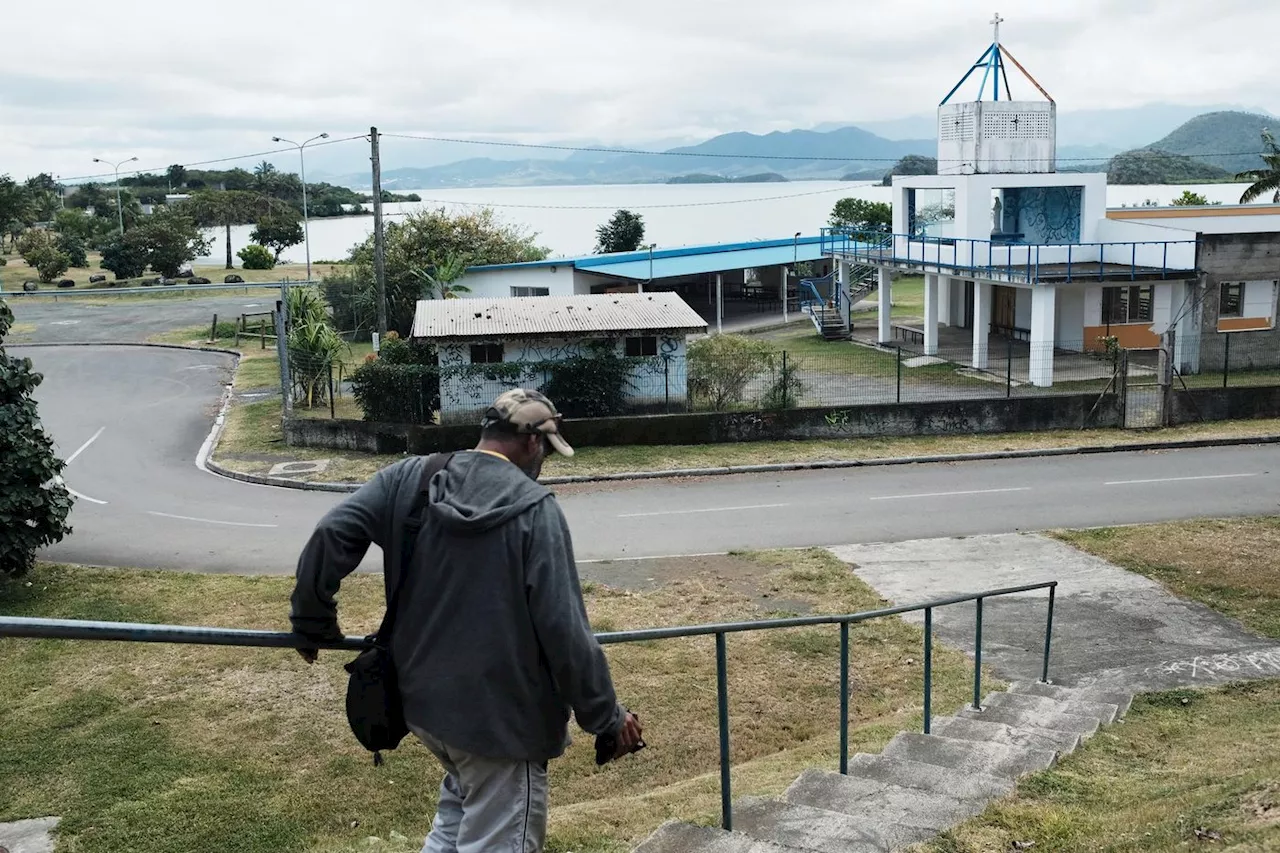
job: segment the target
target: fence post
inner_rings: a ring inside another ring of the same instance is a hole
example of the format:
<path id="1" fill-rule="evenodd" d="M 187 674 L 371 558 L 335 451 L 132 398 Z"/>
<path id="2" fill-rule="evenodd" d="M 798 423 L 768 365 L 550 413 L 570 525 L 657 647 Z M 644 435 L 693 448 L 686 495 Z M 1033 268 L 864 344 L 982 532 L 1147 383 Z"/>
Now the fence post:
<path id="1" fill-rule="evenodd" d="M 782 388 L 782 394 L 781 409 L 788 409 L 788 361 L 787 352 L 783 349 L 782 354 L 781 382 Z"/>
<path id="2" fill-rule="evenodd" d="M 848 622 L 842 622 L 840 626 L 840 656 L 841 662 L 840 683 L 840 757 L 839 772 L 843 775 L 848 775 L 848 738 L 849 672 L 849 633 L 850 627 Z"/>
<path id="3" fill-rule="evenodd" d="M 1223 388 L 1228 387 L 1229 369 L 1229 361 L 1231 334 L 1226 333 L 1224 343 L 1225 348 L 1224 353 L 1223 376 Z"/>
<path id="4" fill-rule="evenodd" d="M 924 719 L 923 730 L 924 734 L 931 734 L 931 705 L 932 671 L 932 608 L 928 606 L 925 610 L 924 646 L 924 705 L 923 709 Z"/>
<path id="5" fill-rule="evenodd" d="M 260 349 L 265 351 L 265 318 L 260 318 Z"/>
<path id="6" fill-rule="evenodd" d="M 291 414 L 292 407 L 291 392 L 291 380 L 287 347 L 287 336 L 285 332 L 285 312 L 287 308 L 284 300 L 278 300 L 275 317 L 277 340 L 277 350 L 282 398 L 282 417 L 286 417 Z"/>
<path id="7" fill-rule="evenodd" d="M 1006 398 L 1011 397 L 1012 379 L 1012 337 L 1007 337 L 1006 382 Z M 1029 355 L 1030 353 L 1030 343 L 1029 345 Z"/>
<path id="8" fill-rule="evenodd" d="M 730 770 L 727 671 L 725 634 L 718 631 L 715 635 L 716 648 L 718 721 L 720 749 L 720 779 L 722 814 L 722 828 L 726 831 L 732 831 L 732 814 Z"/>
<path id="9" fill-rule="evenodd" d="M 210 343 L 217 341 L 217 321 L 218 315 L 214 312 L 211 326 Z"/>
<path id="10" fill-rule="evenodd" d="M 328 389 L 331 419 L 336 419 L 336 412 L 334 394 L 333 364 L 331 360 L 327 366 Z"/>
<path id="11" fill-rule="evenodd" d="M 665 413 L 670 415 L 670 356 L 664 354 L 663 358 L 664 368 L 664 385 Z"/>
<path id="12" fill-rule="evenodd" d="M 896 402 L 901 404 L 902 376 L 902 346 L 898 343 L 896 351 L 897 358 L 896 373 Z"/>

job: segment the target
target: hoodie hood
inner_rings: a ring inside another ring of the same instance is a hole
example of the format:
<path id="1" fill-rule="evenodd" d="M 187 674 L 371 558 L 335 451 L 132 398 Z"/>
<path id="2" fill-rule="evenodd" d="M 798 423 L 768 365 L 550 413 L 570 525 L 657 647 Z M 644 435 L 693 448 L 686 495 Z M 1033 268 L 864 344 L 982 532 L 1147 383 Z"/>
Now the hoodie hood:
<path id="1" fill-rule="evenodd" d="M 428 509 L 447 529 L 477 533 L 491 529 L 528 510 L 551 494 L 548 489 L 530 478 L 513 463 L 484 452 L 462 451 L 454 455 L 447 467 L 432 478 L 428 491 L 429 499 Z"/>

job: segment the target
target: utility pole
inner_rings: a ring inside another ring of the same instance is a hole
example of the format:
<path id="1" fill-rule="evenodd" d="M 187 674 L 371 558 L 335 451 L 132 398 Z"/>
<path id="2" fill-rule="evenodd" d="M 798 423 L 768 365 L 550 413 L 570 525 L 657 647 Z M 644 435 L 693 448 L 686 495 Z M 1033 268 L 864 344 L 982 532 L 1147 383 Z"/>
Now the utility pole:
<path id="1" fill-rule="evenodd" d="M 380 339 L 385 338 L 387 331 L 387 320 L 384 243 L 382 213 L 380 154 L 379 149 L 379 134 L 376 127 L 371 127 L 372 194 L 373 198 L 374 222 L 374 267 L 377 297 L 377 322 Z"/>

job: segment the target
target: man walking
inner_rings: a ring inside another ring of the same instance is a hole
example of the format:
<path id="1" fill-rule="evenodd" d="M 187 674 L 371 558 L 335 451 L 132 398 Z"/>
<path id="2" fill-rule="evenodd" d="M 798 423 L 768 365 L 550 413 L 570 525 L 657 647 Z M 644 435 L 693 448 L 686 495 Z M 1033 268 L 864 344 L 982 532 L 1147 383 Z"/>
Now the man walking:
<path id="1" fill-rule="evenodd" d="M 560 755 L 568 744 L 569 709 L 585 732 L 615 738 L 617 758 L 642 746 L 640 724 L 617 700 L 607 662 L 588 625 L 567 523 L 553 494 L 535 480 L 550 449 L 567 456 L 574 452 L 559 432 L 561 417 L 550 400 L 536 390 L 516 389 L 502 394 L 484 414 L 478 447 L 447 459 L 412 457 L 387 467 L 323 517 L 299 558 L 291 615 L 294 631 L 314 641 L 340 637 L 334 598 L 342 579 L 359 565 L 371 542 L 382 547 L 387 590 L 401 582 L 403 531 L 429 458 L 446 463 L 430 478 L 425 516 L 401 589 L 390 645 L 408 726 L 436 756 L 446 770 L 434 825 L 423 849 L 429 853 L 536 852 L 544 845 L 547 814 L 547 761 Z M 303 658 L 314 662 L 317 651 L 303 649 Z"/>

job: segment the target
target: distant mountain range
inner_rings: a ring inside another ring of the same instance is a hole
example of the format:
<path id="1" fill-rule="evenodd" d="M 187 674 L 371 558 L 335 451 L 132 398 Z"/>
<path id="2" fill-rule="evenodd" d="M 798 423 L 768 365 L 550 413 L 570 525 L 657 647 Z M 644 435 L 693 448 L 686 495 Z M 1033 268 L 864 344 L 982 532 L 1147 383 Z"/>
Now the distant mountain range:
<path id="1" fill-rule="evenodd" d="M 478 157 L 422 168 L 394 168 L 382 172 L 383 188 L 391 191 L 482 186 L 516 186 L 724 180 L 736 180 L 768 173 L 787 180 L 825 179 L 878 180 L 902 157 L 913 155 L 936 156 L 936 140 L 929 138 L 888 139 L 863 127 L 847 126 L 829 130 L 797 130 L 759 135 L 745 132 L 726 133 L 695 145 L 672 148 L 661 154 L 633 153 L 625 149 L 577 151 L 566 157 L 511 160 Z M 1161 124 L 1156 132 L 1168 132 L 1161 140 L 1125 152 L 1104 142 L 1058 146 L 1059 168 L 1064 171 L 1106 170 L 1116 154 L 1127 176 L 1168 176 L 1153 182 L 1220 179 L 1262 164 L 1258 156 L 1247 153 L 1260 151 L 1262 128 L 1280 125 L 1280 119 L 1263 114 L 1234 111 L 1218 111 L 1192 117 L 1169 132 Z M 370 187 L 366 173 L 338 178 L 333 181 L 359 190 Z M 1178 108 L 1151 109 L 1160 115 L 1173 115 Z M 1107 115 L 1117 120 L 1112 111 L 1096 111 L 1087 115 Z"/>

